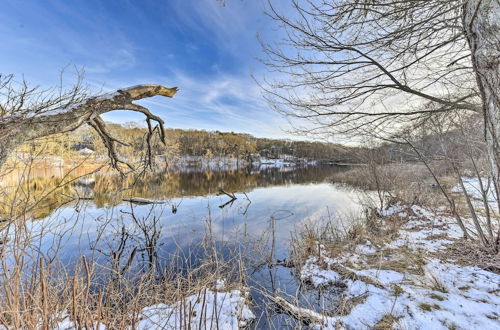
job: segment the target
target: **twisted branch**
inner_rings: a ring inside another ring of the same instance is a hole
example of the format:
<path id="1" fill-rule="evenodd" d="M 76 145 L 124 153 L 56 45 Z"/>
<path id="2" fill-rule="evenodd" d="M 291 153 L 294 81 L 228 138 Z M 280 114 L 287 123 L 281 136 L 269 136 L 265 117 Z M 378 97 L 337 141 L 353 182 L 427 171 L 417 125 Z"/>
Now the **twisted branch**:
<path id="1" fill-rule="evenodd" d="M 165 145 L 164 123 L 161 118 L 153 114 L 146 107 L 133 103 L 134 101 L 155 96 L 173 97 L 179 91 L 177 87 L 170 88 L 159 85 L 150 84 L 134 86 L 118 90 L 112 93 L 91 97 L 72 97 L 73 102 L 67 102 L 67 97 L 58 95 L 53 97 L 48 96 L 46 101 L 36 103 L 36 110 L 31 111 L 23 106 L 27 104 L 33 104 L 33 99 L 39 97 L 39 92 L 21 93 L 16 96 L 16 107 L 2 112 L 0 120 L 0 167 L 10 151 L 26 142 L 55 134 L 71 131 L 87 123 L 97 132 L 107 149 L 111 166 L 121 172 L 120 163 L 126 165 L 129 169 L 134 170 L 131 165 L 120 159 L 116 151 L 116 144 L 127 145 L 111 135 L 100 115 L 117 110 L 126 110 L 139 112 L 145 115 L 149 130 L 147 139 L 148 145 L 148 161 L 150 165 L 152 155 L 151 150 L 151 139 L 156 130 L 161 140 Z M 71 91 L 71 95 L 79 95 L 75 91 Z M 153 128 L 152 121 L 158 124 Z"/>

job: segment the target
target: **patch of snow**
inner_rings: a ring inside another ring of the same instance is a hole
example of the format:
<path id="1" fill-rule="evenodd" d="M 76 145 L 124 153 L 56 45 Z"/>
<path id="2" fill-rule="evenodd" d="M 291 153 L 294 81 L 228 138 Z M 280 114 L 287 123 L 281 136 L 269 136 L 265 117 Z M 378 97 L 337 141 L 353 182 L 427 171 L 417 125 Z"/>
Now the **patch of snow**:
<path id="1" fill-rule="evenodd" d="M 325 316 L 324 323 L 315 325 L 319 329 L 335 329 L 339 327 L 345 329 L 371 329 L 385 317 L 390 315 L 394 321 L 391 327 L 399 329 L 500 329 L 500 275 L 474 267 L 465 267 L 432 259 L 428 260 L 423 267 L 424 273 L 418 275 L 404 271 L 385 269 L 365 269 L 359 270 L 343 267 L 361 277 L 355 280 L 344 278 L 330 266 L 334 263 L 341 265 L 356 258 L 361 259 L 357 267 L 363 266 L 363 255 L 368 254 L 370 245 L 356 245 L 356 254 L 346 252 L 343 256 L 333 259 L 328 257 L 326 252 L 321 251 L 320 257 L 309 257 L 301 271 L 301 279 L 310 280 L 315 286 L 338 283 L 333 289 L 343 288 L 342 297 L 360 302 L 345 315 Z M 437 215 L 421 206 L 411 206 L 414 215 L 400 229 L 398 238 L 384 247 L 388 248 L 408 247 L 433 252 L 444 248 L 462 235 L 453 218 Z M 385 214 L 390 215 L 400 212 L 406 207 L 399 205 L 387 210 Z M 345 285 L 339 286 L 339 281 Z"/>
<path id="2" fill-rule="evenodd" d="M 391 215 L 403 212 L 406 208 L 405 206 L 400 203 L 398 203 L 396 204 L 391 206 L 385 210 L 379 211 L 378 212 L 380 216 L 385 217 L 391 216 Z"/>
<path id="3" fill-rule="evenodd" d="M 368 270 L 355 271 L 357 275 L 365 276 L 371 278 L 384 285 L 387 285 L 395 283 L 401 283 L 406 275 L 392 270 L 366 269 Z"/>
<path id="4" fill-rule="evenodd" d="M 146 330 L 153 329 L 175 329 L 186 328 L 198 329 L 201 323 L 202 328 L 234 329 L 234 330 L 246 327 L 256 317 L 250 309 L 247 303 L 249 292 L 238 290 L 233 290 L 229 292 L 215 292 L 210 290 L 206 290 L 194 295 L 187 297 L 183 302 L 179 302 L 173 305 L 159 304 L 147 307 L 143 309 L 139 316 L 139 321 L 134 325 L 134 329 Z M 67 330 L 77 329 L 77 325 L 66 316 L 58 324 L 57 328 Z M 101 330 L 106 330 L 105 326 L 101 324 L 96 324 L 93 328 Z M 222 281 L 216 284 L 222 284 Z"/>
<path id="5" fill-rule="evenodd" d="M 84 154 L 93 154 L 94 152 L 94 151 L 88 148 L 85 148 L 78 150 L 79 153 Z"/>
<path id="6" fill-rule="evenodd" d="M 71 330 L 78 329 L 77 324 L 76 324 L 71 320 L 69 316 L 65 315 L 64 315 L 62 319 L 62 320 L 57 323 L 56 329 L 61 330 Z M 97 322 L 93 324 L 92 323 L 91 329 L 100 330 L 106 330 L 106 326 L 103 324 Z M 2 329 L 1 326 L 0 329 Z"/>
<path id="7" fill-rule="evenodd" d="M 500 324 L 497 320 L 500 316 L 500 276 L 474 267 L 462 267 L 437 261 L 432 261 L 425 266 L 427 272 L 432 272 L 433 280 L 430 280 L 429 275 L 420 276 L 388 270 L 370 269 L 356 272 L 357 275 L 362 275 L 376 280 L 382 287 L 377 286 L 358 280 L 342 280 L 347 285 L 343 295 L 346 299 L 365 297 L 363 301 L 355 306 L 347 315 L 341 315 L 325 317 L 325 323 L 315 327 L 326 329 L 337 329 L 339 324 L 346 329 L 371 329 L 387 315 L 391 315 L 395 318 L 394 328 L 413 329 L 447 329 L 451 328 L 468 329 L 478 328 L 489 329 L 500 329 Z M 441 291 L 433 286 L 436 280 L 446 284 L 446 292 Z M 394 290 L 395 286 L 399 287 L 399 293 Z"/>
<path id="8" fill-rule="evenodd" d="M 332 270 L 325 270 L 321 268 L 317 265 L 318 259 L 317 257 L 310 257 L 305 263 L 301 270 L 300 277 L 302 281 L 311 283 L 314 287 L 318 287 L 324 285 L 332 284 L 337 282 L 341 279 L 341 275 Z"/>
<path id="9" fill-rule="evenodd" d="M 364 254 L 374 254 L 378 251 L 376 249 L 370 241 L 367 241 L 365 244 L 361 244 L 357 245 L 355 249 L 357 253 Z"/>
<path id="10" fill-rule="evenodd" d="M 215 289 L 219 291 L 223 290 L 226 286 L 226 284 L 225 280 L 221 279 L 216 280 Z"/>
<path id="11" fill-rule="evenodd" d="M 247 325 L 255 316 L 246 303 L 246 298 L 247 294 L 239 290 L 233 290 L 230 292 L 214 292 L 209 289 L 204 292 L 186 298 L 182 305 L 179 303 L 173 306 L 161 304 L 148 307 L 142 310 L 142 320 L 136 324 L 136 329 L 178 329 L 182 325 L 187 328 L 198 328 L 201 321 L 202 328 L 238 329 Z"/>
<path id="12" fill-rule="evenodd" d="M 414 205 L 410 207 L 415 216 L 410 216 L 408 221 L 400 227 L 399 238 L 388 244 L 387 247 L 392 248 L 397 248 L 405 246 L 412 249 L 421 249 L 433 252 L 444 248 L 453 243 L 453 240 L 461 238 L 463 235 L 454 218 L 438 215 L 420 206 Z"/>

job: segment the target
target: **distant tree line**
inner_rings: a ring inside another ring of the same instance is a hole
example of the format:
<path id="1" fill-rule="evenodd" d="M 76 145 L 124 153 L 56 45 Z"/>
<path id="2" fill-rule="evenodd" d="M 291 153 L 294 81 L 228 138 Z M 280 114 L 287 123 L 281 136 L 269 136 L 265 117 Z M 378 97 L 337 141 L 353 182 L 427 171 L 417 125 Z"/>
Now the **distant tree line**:
<path id="1" fill-rule="evenodd" d="M 343 160 L 354 161 L 358 148 L 349 148 L 333 143 L 277 139 L 257 138 L 249 134 L 199 130 L 165 129 L 165 144 L 152 141 L 151 146 L 153 154 L 171 158 L 186 156 L 194 156 L 210 158 L 219 157 L 229 157 L 241 159 L 247 159 L 261 157 L 272 159 L 287 157 L 304 158 L 310 160 Z M 96 132 L 88 127 L 82 127 L 74 131 L 56 135 L 24 145 L 20 150 L 34 152 L 43 155 L 51 155 L 58 156 L 87 149 L 92 151 L 97 155 L 106 156 L 107 149 Z M 116 148 L 119 155 L 127 159 L 132 159 L 144 153 L 146 149 L 148 129 L 133 123 L 118 124 L 107 123 L 108 130 L 116 139 L 122 142 Z"/>

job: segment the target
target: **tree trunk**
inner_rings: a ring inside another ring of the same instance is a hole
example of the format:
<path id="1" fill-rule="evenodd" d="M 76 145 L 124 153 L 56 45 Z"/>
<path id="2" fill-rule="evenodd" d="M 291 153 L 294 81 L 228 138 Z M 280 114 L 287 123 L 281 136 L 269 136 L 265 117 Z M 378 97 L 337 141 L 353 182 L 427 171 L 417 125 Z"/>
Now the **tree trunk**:
<path id="1" fill-rule="evenodd" d="M 500 147 L 499 143 L 500 131 L 500 16 L 500 0 L 469 0 L 464 4 L 463 13 L 463 20 L 464 28 L 471 51 L 473 67 L 476 74 L 477 83 L 481 94 L 483 105 L 485 136 L 487 147 L 487 151 L 491 167 L 491 174 L 496 192 L 499 205 L 498 196 L 500 192 Z"/>
<path id="2" fill-rule="evenodd" d="M 78 104 L 73 104 L 64 108 L 31 116 L 18 116 L 14 114 L 0 119 L 0 168 L 6 160 L 10 152 L 22 144 L 42 137 L 74 130 L 86 123 L 90 124 L 100 135 L 109 151 L 110 156 L 115 167 L 117 162 L 114 143 L 118 141 L 110 136 L 105 127 L 105 122 L 98 116 L 116 110 L 128 110 L 143 113 L 148 121 L 152 120 L 158 122 L 162 139 L 164 134 L 163 125 L 163 120 L 150 112 L 147 108 L 133 103 L 133 101 L 155 96 L 173 97 L 178 89 L 165 87 L 160 85 L 140 85 L 118 90 L 116 92 L 90 98 Z"/>

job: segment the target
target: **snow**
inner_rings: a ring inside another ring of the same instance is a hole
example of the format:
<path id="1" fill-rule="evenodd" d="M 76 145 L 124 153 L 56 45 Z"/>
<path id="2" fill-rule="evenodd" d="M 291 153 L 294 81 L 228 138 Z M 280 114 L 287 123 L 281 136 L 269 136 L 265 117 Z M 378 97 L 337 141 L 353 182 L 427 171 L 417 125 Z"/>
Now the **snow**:
<path id="1" fill-rule="evenodd" d="M 370 241 L 365 242 L 367 243 L 357 245 L 355 249 L 356 252 L 362 254 L 373 254 L 377 252 L 376 248 L 373 245 Z"/>
<path id="2" fill-rule="evenodd" d="M 207 290 L 203 293 L 190 296 L 183 301 L 184 311 L 180 303 L 173 306 L 169 306 L 162 304 L 152 306 L 145 308 L 142 312 L 142 320 L 136 324 L 136 329 L 178 329 L 182 325 L 186 328 L 198 328 L 201 320 L 201 323 L 210 328 L 216 327 L 222 329 L 238 329 L 247 325 L 255 316 L 246 304 L 246 294 L 239 290 L 233 290 L 229 292 L 215 292 Z"/>
<path id="3" fill-rule="evenodd" d="M 78 150 L 79 153 L 84 154 L 90 154 L 94 153 L 94 151 L 88 148 L 85 148 Z"/>
<path id="4" fill-rule="evenodd" d="M 453 243 L 453 241 L 462 237 L 462 232 L 456 223 L 455 219 L 450 217 L 437 215 L 427 209 L 413 204 L 410 209 L 416 216 L 408 216 L 409 221 L 402 225 L 399 234 L 399 238 L 388 244 L 389 248 L 399 248 L 405 246 L 414 249 L 421 249 L 433 252 L 444 249 L 449 245 Z M 434 238 L 436 237 L 443 237 L 441 238 Z"/>
<path id="5" fill-rule="evenodd" d="M 366 296 L 365 300 L 357 305 L 346 315 L 325 317 L 325 323 L 317 328 L 336 329 L 336 324 L 340 324 L 346 329 L 370 329 L 378 323 L 385 315 L 391 315 L 396 319 L 394 328 L 413 329 L 448 329 L 454 327 L 462 329 L 482 328 L 487 329 L 500 329 L 498 321 L 500 308 L 500 276 L 474 267 L 462 267 L 437 261 L 429 262 L 425 267 L 427 274 L 420 276 L 388 270 L 372 269 L 357 271 L 356 275 L 365 276 L 374 280 L 383 286 L 376 286 L 360 280 L 342 280 L 347 287 L 342 294 L 346 299 Z M 447 292 L 443 292 L 432 287 L 435 282 L 443 283 L 446 288 Z M 396 294 L 394 290 L 395 286 L 399 287 L 400 293 Z M 327 277 L 327 271 L 321 271 L 321 276 Z M 337 272 L 332 272 L 334 277 L 338 276 Z"/>
<path id="6" fill-rule="evenodd" d="M 283 154 L 278 158 L 272 158 L 260 157 L 259 159 L 252 162 L 252 165 L 257 166 L 261 169 L 272 168 L 282 168 L 280 169 L 288 168 L 292 168 L 298 166 L 309 166 L 316 165 L 317 161 L 310 161 L 305 158 L 299 158 L 292 156 Z"/>
<path id="7" fill-rule="evenodd" d="M 139 316 L 139 321 L 134 325 L 134 329 L 144 330 L 155 329 L 174 329 L 187 328 L 198 329 L 201 325 L 203 329 L 207 328 L 230 329 L 238 329 L 246 327 L 256 317 L 247 304 L 249 296 L 248 291 L 234 290 L 227 292 L 216 292 L 219 288 L 223 289 L 226 285 L 224 280 L 219 280 L 216 284 L 216 291 L 207 289 L 196 294 L 188 297 L 182 302 L 178 302 L 172 305 L 160 304 L 147 307 L 142 310 Z M 77 325 L 66 315 L 58 324 L 57 328 L 63 330 L 77 329 Z M 94 329 L 106 330 L 105 326 L 101 324 L 95 324 Z"/>
<path id="8" fill-rule="evenodd" d="M 332 270 L 327 269 L 327 270 L 322 269 L 317 265 L 318 259 L 317 257 L 310 257 L 306 262 L 302 269 L 300 276 L 301 280 L 305 282 L 311 283 L 314 287 L 318 287 L 323 285 L 332 284 L 339 281 L 341 279 L 341 275 Z"/>
<path id="9" fill-rule="evenodd" d="M 378 211 L 379 215 L 383 217 L 387 217 L 397 213 L 403 212 L 405 210 L 405 206 L 399 203 L 396 204 L 387 208 L 386 210 Z"/>
<path id="10" fill-rule="evenodd" d="M 62 320 L 58 322 L 56 327 L 55 328 L 59 330 L 69 330 L 78 329 L 77 325 L 71 320 L 69 316 L 65 315 L 62 318 Z M 106 326 L 100 323 L 96 323 L 92 325 L 91 329 L 100 330 L 105 330 Z"/>
<path id="11" fill-rule="evenodd" d="M 436 259 L 432 253 L 444 248 L 462 235 L 453 218 L 440 215 L 420 206 L 410 206 L 397 205 L 385 210 L 384 215 L 389 216 L 410 209 L 415 216 L 408 216 L 408 221 L 401 227 L 398 238 L 380 248 L 385 249 L 395 249 L 403 247 L 428 253 L 421 272 L 411 272 L 399 269 L 380 269 L 375 265 L 369 266 L 366 262 L 366 255 L 374 253 L 375 247 L 369 242 L 356 245 L 355 253 L 347 252 L 342 256 L 332 259 L 323 248 L 318 255 L 309 257 L 301 269 L 300 276 L 302 280 L 307 280 L 315 287 L 332 285 L 331 290 L 342 290 L 341 297 L 345 300 L 357 298 L 358 303 L 345 315 L 324 316 L 324 323 L 314 325 L 318 329 L 359 329 L 371 329 L 384 319 L 391 320 L 393 328 L 400 329 L 500 329 L 500 275 L 470 266 L 462 266 Z M 333 264 L 359 276 L 354 279 L 350 276 L 344 278 L 332 268 Z M 345 265 L 346 260 L 352 262 L 354 268 L 350 268 Z M 340 281 L 345 285 L 338 285 Z"/>
<path id="12" fill-rule="evenodd" d="M 218 292 L 219 291 L 223 290 L 226 286 L 226 284 L 225 280 L 221 279 L 219 279 L 216 281 L 215 288 Z"/>
<path id="13" fill-rule="evenodd" d="M 405 274 L 391 270 L 368 269 L 366 270 L 357 271 L 356 274 L 361 276 L 365 276 L 375 280 L 383 285 L 389 285 L 389 284 L 402 282 L 405 277 Z"/>
<path id="14" fill-rule="evenodd" d="M 257 159 L 253 159 L 251 162 L 247 159 L 239 159 L 232 157 L 210 157 L 187 155 L 173 159 L 168 159 L 168 166 L 173 169 L 182 169 L 183 172 L 207 170 L 234 170 L 240 168 L 251 166 L 254 170 L 259 171 L 272 168 L 272 169 L 276 168 L 283 172 L 290 171 L 299 166 L 308 166 L 315 165 L 316 161 L 308 161 L 307 159 L 297 158 L 290 158 L 283 154 L 282 158 L 272 159 L 261 157 Z M 166 160 L 165 156 L 159 156 Z"/>

